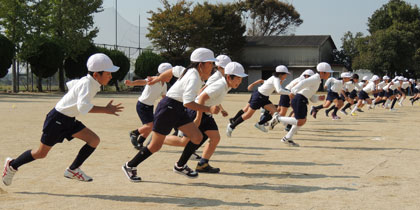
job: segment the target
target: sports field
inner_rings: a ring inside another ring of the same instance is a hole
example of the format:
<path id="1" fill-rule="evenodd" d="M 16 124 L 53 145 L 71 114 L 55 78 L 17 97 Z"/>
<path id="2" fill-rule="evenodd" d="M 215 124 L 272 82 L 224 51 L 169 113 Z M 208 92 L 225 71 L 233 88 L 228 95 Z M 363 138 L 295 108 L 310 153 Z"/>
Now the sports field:
<path id="1" fill-rule="evenodd" d="M 212 166 L 221 168 L 221 174 L 202 174 L 196 179 L 190 179 L 172 172 L 173 164 L 178 160 L 183 148 L 166 146 L 141 164 L 138 170 L 143 181 L 139 183 L 130 183 L 121 170 L 123 163 L 132 158 L 137 152 L 130 143 L 128 133 L 141 124 L 135 110 L 138 94 L 99 94 L 92 102 L 98 105 L 104 105 L 113 98 L 115 103 L 123 103 L 125 109 L 119 117 L 102 114 L 88 114 L 77 118 L 101 137 L 101 142 L 98 148 L 81 168 L 93 178 L 94 182 L 86 183 L 63 178 L 64 170 L 69 166 L 84 143 L 76 139 L 56 145 L 45 159 L 36 161 L 21 167 L 15 176 L 12 185 L 7 187 L 0 182 L 0 209 L 132 209 L 181 209 L 185 208 L 204 209 L 420 209 L 420 105 L 411 106 L 408 100 L 394 112 L 380 108 L 368 110 L 353 117 L 338 113 L 343 119 L 333 121 L 320 111 L 316 120 L 309 116 L 307 124 L 299 130 L 294 139 L 302 147 L 289 147 L 279 141 L 285 133 L 280 125 L 267 134 L 258 130 L 252 125 L 259 119 L 259 112 L 236 128 L 231 138 L 226 138 L 225 131 L 228 119 L 221 116 L 215 116 L 221 132 L 222 139 L 211 161 Z M 28 149 L 38 148 L 43 122 L 46 115 L 62 95 L 20 95 L 0 94 L 0 159 L 2 164 L 6 157 L 16 157 Z M 223 104 L 231 117 L 248 102 L 250 94 L 229 94 Z M 198 161 L 189 160 L 189 166 L 194 169 Z M 279 96 L 270 96 L 271 101 L 278 102 Z"/>

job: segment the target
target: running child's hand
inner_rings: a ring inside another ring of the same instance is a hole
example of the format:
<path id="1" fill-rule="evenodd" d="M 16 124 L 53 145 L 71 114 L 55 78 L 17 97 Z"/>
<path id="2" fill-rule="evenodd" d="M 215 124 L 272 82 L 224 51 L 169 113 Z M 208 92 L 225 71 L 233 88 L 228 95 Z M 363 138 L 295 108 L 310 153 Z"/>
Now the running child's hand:
<path id="1" fill-rule="evenodd" d="M 218 106 L 211 106 L 210 108 L 210 112 L 213 114 L 218 114 L 220 111 L 220 107 Z"/>
<path id="2" fill-rule="evenodd" d="M 222 110 L 221 113 L 223 117 L 227 117 L 228 116 L 228 112 L 227 112 L 224 110 Z"/>
<path id="3" fill-rule="evenodd" d="M 131 83 L 133 83 L 129 80 L 125 80 L 124 83 L 125 85 L 130 86 L 131 86 Z"/>
<path id="4" fill-rule="evenodd" d="M 121 107 L 121 103 L 114 105 L 112 105 L 113 101 L 112 99 L 106 106 L 107 112 L 107 114 L 112 114 L 118 116 L 120 115 L 116 113 L 119 112 L 123 112 L 121 111 L 125 108 L 122 106 Z"/>

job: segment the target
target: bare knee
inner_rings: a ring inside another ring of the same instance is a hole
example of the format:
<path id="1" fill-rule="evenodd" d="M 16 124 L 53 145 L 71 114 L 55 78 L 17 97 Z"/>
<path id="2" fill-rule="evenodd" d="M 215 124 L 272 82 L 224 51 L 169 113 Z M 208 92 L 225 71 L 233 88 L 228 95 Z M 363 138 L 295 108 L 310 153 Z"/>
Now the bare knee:
<path id="1" fill-rule="evenodd" d="M 99 137 L 95 135 L 95 137 L 93 137 L 87 141 L 87 144 L 92 147 L 95 148 L 98 146 L 100 142 L 100 138 Z"/>
<path id="2" fill-rule="evenodd" d="M 34 159 L 42 159 L 46 157 L 48 153 L 48 151 L 46 152 L 47 151 L 42 151 L 36 150 L 38 151 L 32 151 L 31 154 Z"/>
<path id="3" fill-rule="evenodd" d="M 203 136 L 201 132 L 194 132 L 190 139 L 192 143 L 196 144 L 200 144 L 203 138 Z"/>
<path id="4" fill-rule="evenodd" d="M 215 137 L 210 139 L 209 142 L 209 143 L 214 145 L 218 145 L 218 144 L 220 141 L 220 135 L 219 137 Z"/>

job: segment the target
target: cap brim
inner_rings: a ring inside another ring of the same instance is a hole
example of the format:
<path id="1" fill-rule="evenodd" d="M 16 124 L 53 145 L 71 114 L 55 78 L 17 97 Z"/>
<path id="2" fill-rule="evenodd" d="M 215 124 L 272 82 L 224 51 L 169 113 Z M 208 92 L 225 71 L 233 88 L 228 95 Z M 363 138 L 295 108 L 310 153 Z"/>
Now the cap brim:
<path id="1" fill-rule="evenodd" d="M 236 76 L 241 77 L 244 78 L 242 77 L 247 77 L 248 75 L 244 73 L 240 74 L 233 74 Z"/>
<path id="2" fill-rule="evenodd" d="M 120 67 L 116 66 L 114 66 L 110 68 L 103 71 L 114 73 L 112 72 L 114 72 L 118 71 Z"/>
<path id="3" fill-rule="evenodd" d="M 208 59 L 202 62 L 218 62 L 219 60 L 215 58 L 213 59 Z"/>

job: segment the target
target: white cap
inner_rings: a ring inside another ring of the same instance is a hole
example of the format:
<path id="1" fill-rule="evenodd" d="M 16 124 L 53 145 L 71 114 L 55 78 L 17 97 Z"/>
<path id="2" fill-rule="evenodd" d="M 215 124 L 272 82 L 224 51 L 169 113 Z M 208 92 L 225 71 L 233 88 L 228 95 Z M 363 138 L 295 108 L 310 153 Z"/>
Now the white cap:
<path id="1" fill-rule="evenodd" d="M 375 81 L 380 79 L 379 76 L 375 75 L 374 74 L 370 80 L 371 81 Z"/>
<path id="2" fill-rule="evenodd" d="M 342 72 L 340 76 L 342 77 L 340 78 L 351 78 L 352 76 L 353 75 L 349 72 Z"/>
<path id="3" fill-rule="evenodd" d="M 214 57 L 214 53 L 210 50 L 206 48 L 196 48 L 192 53 L 190 57 L 190 61 L 195 62 L 217 62 L 218 60 Z"/>
<path id="4" fill-rule="evenodd" d="M 171 69 L 173 68 L 171 64 L 169 63 L 161 63 L 158 68 L 158 73 L 159 73 L 161 74 L 167 70 Z"/>
<path id="5" fill-rule="evenodd" d="M 302 73 L 302 77 L 304 75 L 309 75 L 310 76 L 314 75 L 314 74 L 313 70 L 309 69 L 307 69 Z"/>
<path id="6" fill-rule="evenodd" d="M 384 75 L 382 79 L 385 80 L 389 80 L 391 78 L 389 76 L 385 75 L 385 77 Z"/>
<path id="7" fill-rule="evenodd" d="M 316 66 L 318 72 L 327 72 L 331 73 L 334 71 L 331 68 L 331 67 L 328 63 L 324 62 L 322 62 L 318 64 L 317 67 Z"/>
<path id="8" fill-rule="evenodd" d="M 400 76 L 399 75 L 398 80 L 403 81 L 404 79 L 404 77 L 402 76 Z"/>
<path id="9" fill-rule="evenodd" d="M 248 75 L 244 73 L 244 69 L 242 65 L 240 63 L 236 62 L 231 62 L 227 64 L 225 68 L 225 74 L 228 75 L 234 75 L 240 77 L 247 77 Z"/>
<path id="10" fill-rule="evenodd" d="M 115 66 L 114 67 L 112 60 L 106 55 L 102 53 L 97 53 L 90 56 L 87 62 L 87 65 L 88 71 L 93 72 L 100 72 L 104 71 L 109 72 L 116 72 L 121 67 Z"/>
<path id="11" fill-rule="evenodd" d="M 406 78 L 404 78 L 404 81 L 408 81 L 408 79 Z"/>
<path id="12" fill-rule="evenodd" d="M 415 83 L 415 80 L 411 78 L 408 80 L 413 83 L 414 81 Z"/>
<path id="13" fill-rule="evenodd" d="M 225 68 L 228 63 L 232 62 L 230 58 L 228 56 L 224 55 L 220 55 L 216 57 L 217 60 L 219 60 L 215 62 L 216 66 L 221 66 L 219 67 Z"/>
<path id="14" fill-rule="evenodd" d="M 278 65 L 280 66 L 277 66 L 275 70 L 277 71 L 275 72 L 282 73 L 290 74 L 290 72 L 289 72 L 287 67 L 283 65 Z"/>
<path id="15" fill-rule="evenodd" d="M 364 80 L 368 80 L 369 77 L 367 76 L 365 76 L 361 79 Z"/>

